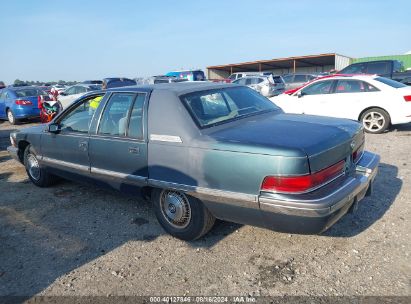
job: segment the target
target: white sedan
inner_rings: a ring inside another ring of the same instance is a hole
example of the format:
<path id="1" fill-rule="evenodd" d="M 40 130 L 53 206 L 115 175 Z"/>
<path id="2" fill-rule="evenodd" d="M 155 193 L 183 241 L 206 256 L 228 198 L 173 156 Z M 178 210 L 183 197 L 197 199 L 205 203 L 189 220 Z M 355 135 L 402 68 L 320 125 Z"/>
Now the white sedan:
<path id="1" fill-rule="evenodd" d="M 65 109 L 75 100 L 82 96 L 86 93 L 92 91 L 100 90 L 101 86 L 100 85 L 92 84 L 78 84 L 72 86 L 68 88 L 64 91 L 60 93 L 58 97 L 58 101 L 59 101 L 63 109 Z"/>
<path id="2" fill-rule="evenodd" d="M 279 106 L 287 113 L 295 113 L 337 117 L 358 120 L 362 123 L 366 131 L 370 133 L 381 133 L 388 129 L 391 124 L 411 123 L 411 87 L 384 77 L 367 75 L 349 76 L 341 76 L 327 77 L 316 80 L 301 88 L 290 95 L 284 94 L 271 98 L 274 103 Z"/>

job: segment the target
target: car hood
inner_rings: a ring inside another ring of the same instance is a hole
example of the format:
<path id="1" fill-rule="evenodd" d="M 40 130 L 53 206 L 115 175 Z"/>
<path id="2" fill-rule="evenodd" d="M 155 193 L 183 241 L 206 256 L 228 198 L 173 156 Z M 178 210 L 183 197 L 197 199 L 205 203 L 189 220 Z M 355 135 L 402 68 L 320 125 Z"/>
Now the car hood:
<path id="1" fill-rule="evenodd" d="M 317 116 L 277 113 L 269 113 L 244 119 L 218 127 L 213 130 L 206 130 L 207 141 L 213 142 L 212 148 L 242 152 L 266 154 L 284 157 L 309 157 L 311 170 L 315 171 L 332 164 L 346 157 L 363 144 L 364 136 L 359 123 L 351 120 Z"/>

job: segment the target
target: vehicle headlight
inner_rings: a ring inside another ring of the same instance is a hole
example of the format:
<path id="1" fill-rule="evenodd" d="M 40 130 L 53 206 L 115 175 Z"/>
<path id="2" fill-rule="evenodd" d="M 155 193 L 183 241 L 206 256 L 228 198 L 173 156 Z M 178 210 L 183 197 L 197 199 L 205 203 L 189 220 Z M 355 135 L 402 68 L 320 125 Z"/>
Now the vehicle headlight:
<path id="1" fill-rule="evenodd" d="M 16 137 L 16 133 L 10 133 L 10 140 L 11 144 L 13 147 L 17 147 Z"/>

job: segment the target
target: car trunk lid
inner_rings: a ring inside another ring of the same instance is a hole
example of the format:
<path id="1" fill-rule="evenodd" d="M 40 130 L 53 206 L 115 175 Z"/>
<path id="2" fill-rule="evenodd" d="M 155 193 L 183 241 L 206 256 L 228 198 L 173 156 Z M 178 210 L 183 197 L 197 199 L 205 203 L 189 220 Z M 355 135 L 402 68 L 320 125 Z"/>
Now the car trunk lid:
<path id="1" fill-rule="evenodd" d="M 364 145 L 364 135 L 359 124 L 354 121 L 325 117 L 305 115 L 296 115 L 277 113 L 270 113 L 247 118 L 206 131 L 209 139 L 219 143 L 217 147 L 234 150 L 241 152 L 268 154 L 289 157 L 299 157 L 304 156 L 308 158 L 311 172 L 316 172 L 332 165 L 342 160 L 350 160 L 352 153 Z"/>

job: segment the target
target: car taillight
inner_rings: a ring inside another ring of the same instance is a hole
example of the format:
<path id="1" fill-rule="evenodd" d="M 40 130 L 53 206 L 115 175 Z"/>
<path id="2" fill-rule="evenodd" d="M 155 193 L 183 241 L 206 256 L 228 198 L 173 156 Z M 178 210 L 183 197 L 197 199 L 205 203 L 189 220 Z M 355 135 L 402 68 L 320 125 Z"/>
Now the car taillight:
<path id="1" fill-rule="evenodd" d="M 32 102 L 28 100 L 24 100 L 18 99 L 15 101 L 15 104 L 24 106 L 28 105 L 32 105 Z"/>
<path id="2" fill-rule="evenodd" d="M 306 192 L 324 184 L 330 181 L 340 175 L 343 171 L 345 165 L 345 161 L 343 160 L 333 165 L 313 174 L 298 176 L 269 176 L 265 177 L 261 187 L 261 191 L 275 192 L 290 193 L 295 193 Z"/>
<path id="3" fill-rule="evenodd" d="M 404 100 L 407 102 L 411 102 L 411 95 L 407 95 L 409 96 L 404 96 Z"/>

